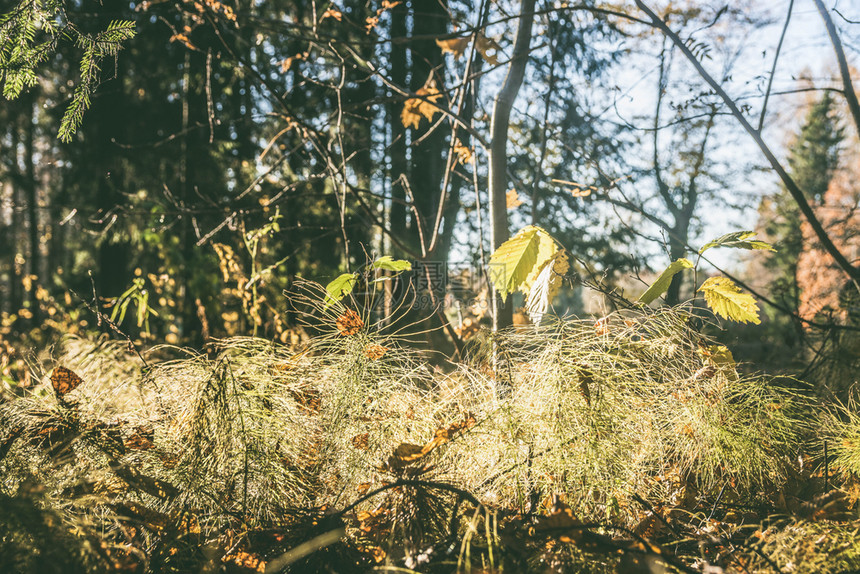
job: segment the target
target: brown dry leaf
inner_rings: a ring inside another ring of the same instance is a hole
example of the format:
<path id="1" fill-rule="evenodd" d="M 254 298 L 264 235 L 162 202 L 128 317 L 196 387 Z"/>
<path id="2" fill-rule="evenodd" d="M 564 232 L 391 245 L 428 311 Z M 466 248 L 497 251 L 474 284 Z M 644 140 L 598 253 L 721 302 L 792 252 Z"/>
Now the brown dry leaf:
<path id="1" fill-rule="evenodd" d="M 473 427 L 476 423 L 475 417 L 470 413 L 466 413 L 463 420 L 438 429 L 434 432 L 434 438 L 423 446 L 407 443 L 401 443 L 389 458 L 384 466 L 385 469 L 397 472 L 424 457 L 440 446 L 450 441 L 458 434 Z"/>
<path id="2" fill-rule="evenodd" d="M 523 204 L 523 201 L 520 199 L 517 191 L 513 189 L 506 191 L 506 206 L 508 210 L 514 209 L 518 207 Z"/>
<path id="3" fill-rule="evenodd" d="M 364 351 L 365 357 L 372 360 L 378 360 L 382 358 L 385 354 L 388 349 L 382 345 L 376 344 L 369 344 Z"/>
<path id="4" fill-rule="evenodd" d="M 319 412 L 321 404 L 321 399 L 319 391 L 310 388 L 297 390 L 293 389 L 288 389 L 288 392 L 306 414 L 315 414 Z"/>
<path id="5" fill-rule="evenodd" d="M 404 103 L 404 107 L 401 113 L 401 122 L 403 126 L 407 128 L 411 127 L 416 130 L 419 127 L 422 116 L 417 111 L 416 99 L 410 98 Z"/>
<path id="6" fill-rule="evenodd" d="M 309 353 L 311 349 L 305 349 L 287 359 L 286 361 L 272 365 L 270 369 L 272 376 L 276 377 L 285 375 L 295 370 L 299 367 L 303 360 Z"/>
<path id="7" fill-rule="evenodd" d="M 341 335 L 346 336 L 356 335 L 364 326 L 364 323 L 356 311 L 349 309 L 339 316 L 336 322 L 337 328 Z"/>
<path id="8" fill-rule="evenodd" d="M 62 366 L 57 366 L 53 371 L 51 377 L 52 386 L 57 395 L 61 398 L 78 387 L 83 381 L 76 373 Z"/>
<path id="9" fill-rule="evenodd" d="M 581 539 L 583 531 L 583 523 L 577 518 L 574 515 L 571 508 L 565 503 L 561 501 L 557 501 L 553 506 L 549 515 L 538 517 L 534 526 L 529 529 L 529 535 L 534 536 L 544 534 L 550 534 L 562 541 L 567 543 L 576 542 Z"/>
<path id="10" fill-rule="evenodd" d="M 360 496 L 365 494 L 369 489 L 372 483 L 366 482 L 362 483 L 360 483 L 357 487 L 357 491 Z"/>
<path id="11" fill-rule="evenodd" d="M 597 187 L 566 180 L 556 179 L 551 179 L 553 183 L 561 184 L 572 187 L 565 189 L 574 197 L 578 198 L 590 196 L 592 192 L 598 191 Z"/>
<path id="12" fill-rule="evenodd" d="M 307 57 L 307 53 L 300 53 L 290 57 L 284 59 L 279 62 L 280 66 L 280 71 L 282 74 L 288 72 L 291 68 L 294 62 L 303 60 Z"/>
<path id="13" fill-rule="evenodd" d="M 453 150 L 457 156 L 460 163 L 464 165 L 473 162 L 473 154 L 472 149 L 465 145 L 457 138 Z"/>
<path id="14" fill-rule="evenodd" d="M 401 466 L 419 459 L 425 454 L 423 446 L 410 443 L 401 443 L 395 450 L 389 461 L 393 458 L 398 463 L 397 466 Z"/>
<path id="15" fill-rule="evenodd" d="M 433 439 L 423 447 L 423 454 L 427 454 L 431 451 L 439 446 L 448 442 L 457 434 L 471 428 L 475 425 L 476 421 L 474 417 L 471 413 L 467 413 L 462 421 L 453 423 L 446 427 L 439 428 L 435 431 L 435 435 Z"/>
<path id="16" fill-rule="evenodd" d="M 235 565 L 240 568 L 254 572 L 264 573 L 266 568 L 266 561 L 258 554 L 239 550 L 224 555 L 221 559 L 222 563 Z"/>
<path id="17" fill-rule="evenodd" d="M 359 522 L 359 530 L 366 534 L 371 532 L 383 525 L 386 521 L 389 513 L 389 509 L 383 505 L 371 511 L 362 511 L 357 513 L 356 517 Z"/>
<path id="18" fill-rule="evenodd" d="M 352 438 L 352 443 L 355 448 L 359 450 L 365 451 L 369 450 L 369 433 L 363 433 L 356 436 Z"/>
<path id="19" fill-rule="evenodd" d="M 501 53 L 501 48 L 494 39 L 485 37 L 483 34 L 478 34 L 476 40 L 476 50 L 479 52 L 486 62 L 492 66 L 498 65 L 498 58 Z"/>
<path id="20" fill-rule="evenodd" d="M 128 437 L 124 443 L 126 448 L 134 450 L 139 450 L 143 451 L 152 449 L 155 446 L 153 442 L 154 432 L 151 428 L 137 426 L 135 432 Z"/>
<path id="21" fill-rule="evenodd" d="M 454 55 L 456 59 L 459 59 L 463 54 L 470 41 L 470 37 L 459 37 L 461 38 L 438 39 L 435 40 L 436 44 L 441 48 L 443 54 L 446 53 L 450 53 Z"/>
<path id="22" fill-rule="evenodd" d="M 385 551 L 380 547 L 377 546 L 372 548 L 370 552 L 375 563 L 379 564 L 383 562 L 387 555 Z"/>

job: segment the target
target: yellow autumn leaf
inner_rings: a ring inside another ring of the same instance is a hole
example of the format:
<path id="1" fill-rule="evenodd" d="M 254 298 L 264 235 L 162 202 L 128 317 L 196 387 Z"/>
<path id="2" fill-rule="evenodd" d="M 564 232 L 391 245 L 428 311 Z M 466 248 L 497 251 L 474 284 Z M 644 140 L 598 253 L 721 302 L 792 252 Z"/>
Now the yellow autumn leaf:
<path id="1" fill-rule="evenodd" d="M 548 262 L 556 257 L 561 248 L 549 234 L 542 230 L 537 235 L 538 241 L 536 259 L 536 264 L 524 281 L 521 290 L 525 293 L 531 292 L 533 286 L 537 280 L 540 273 Z M 566 268 L 563 272 L 567 272 Z"/>
<path id="2" fill-rule="evenodd" d="M 501 48 L 497 42 L 492 38 L 488 38 L 482 34 L 478 34 L 476 38 L 476 49 L 481 55 L 486 62 L 492 66 L 498 65 L 498 58 L 501 53 Z"/>
<path id="3" fill-rule="evenodd" d="M 541 228 L 536 226 L 527 226 L 521 230 L 513 237 L 504 243 L 491 255 L 489 273 L 490 279 L 504 301 L 509 293 L 519 290 L 526 294 L 529 287 L 535 280 L 542 267 L 558 250 L 558 246 L 549 234 Z"/>
<path id="4" fill-rule="evenodd" d="M 462 38 L 436 39 L 435 42 L 441 49 L 443 54 L 446 53 L 452 53 L 456 59 L 459 59 L 463 54 L 470 41 L 469 37 L 460 37 Z"/>
<path id="5" fill-rule="evenodd" d="M 675 275 L 685 269 L 691 269 L 695 265 L 686 258 L 680 258 L 669 265 L 661 274 L 658 278 L 640 297 L 637 301 L 646 305 L 651 303 L 658 297 L 668 290 Z"/>
<path id="6" fill-rule="evenodd" d="M 514 209 L 518 207 L 523 204 L 523 201 L 520 199 L 517 191 L 513 189 L 506 191 L 506 206 L 508 210 Z"/>
<path id="7" fill-rule="evenodd" d="M 756 301 L 751 295 L 741 292 L 740 288 L 727 277 L 713 277 L 706 280 L 698 290 L 703 293 L 706 302 L 716 315 L 742 323 L 751 322 L 755 324 L 760 324 L 759 311 Z"/>
<path id="8" fill-rule="evenodd" d="M 433 116 L 440 110 L 433 104 L 443 96 L 436 87 L 434 82 L 431 79 L 425 86 L 416 91 L 416 95 L 422 97 L 409 98 L 404 103 L 404 107 L 401 113 L 401 121 L 404 127 L 412 127 L 416 129 L 419 127 L 422 117 L 432 122 Z"/>

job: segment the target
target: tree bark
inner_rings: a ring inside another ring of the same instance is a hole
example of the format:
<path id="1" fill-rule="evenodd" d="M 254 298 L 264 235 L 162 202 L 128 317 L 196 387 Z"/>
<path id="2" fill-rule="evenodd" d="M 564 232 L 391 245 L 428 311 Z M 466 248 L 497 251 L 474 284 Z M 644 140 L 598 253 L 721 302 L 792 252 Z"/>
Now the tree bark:
<path id="1" fill-rule="evenodd" d="M 494 102 L 491 124 L 491 144 L 489 152 L 490 167 L 489 177 L 491 241 L 493 251 L 510 238 L 509 233 L 506 200 L 507 174 L 507 150 L 508 132 L 512 107 L 523 81 L 530 47 L 535 10 L 535 0 L 523 0 L 519 23 L 512 57 L 505 81 Z M 510 326 L 513 321 L 513 304 L 503 304 L 499 295 L 494 288 L 493 293 L 493 327 L 494 331 Z"/>
<path id="2" fill-rule="evenodd" d="M 394 102 L 389 107 L 389 127 L 391 132 L 390 161 L 391 201 L 389 213 L 389 224 L 392 234 L 401 239 L 405 239 L 407 210 L 406 209 L 406 193 L 400 178 L 404 176 L 408 177 L 408 167 L 406 153 L 406 130 L 401 121 L 399 110 L 402 102 Z M 402 45 L 392 42 L 390 58 L 391 72 L 391 79 L 394 84 L 400 86 L 407 86 L 407 64 L 406 51 Z M 392 38 L 405 38 L 407 34 L 406 16 L 407 12 L 405 4 L 399 4 L 390 10 L 391 20 L 390 34 Z"/>

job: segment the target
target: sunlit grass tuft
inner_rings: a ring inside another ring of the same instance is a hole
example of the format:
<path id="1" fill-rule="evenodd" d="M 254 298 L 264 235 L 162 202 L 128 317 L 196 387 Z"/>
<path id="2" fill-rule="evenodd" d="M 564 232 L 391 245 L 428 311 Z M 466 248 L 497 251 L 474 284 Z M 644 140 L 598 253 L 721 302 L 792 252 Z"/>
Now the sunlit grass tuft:
<path id="1" fill-rule="evenodd" d="M 383 557 L 393 564 L 416 565 L 431 554 L 462 566 L 474 549 L 482 567 L 506 552 L 499 534 L 515 512 L 548 513 L 554 501 L 564 501 L 581 521 L 632 528 L 643 515 L 633 496 L 692 509 L 703 504 L 729 483 L 735 496 L 751 500 L 784 484 L 808 426 L 809 402 L 804 396 L 763 377 L 741 377 L 725 353 L 691 326 L 692 318 L 678 309 L 628 311 L 595 320 L 563 319 L 540 328 L 524 327 L 490 336 L 501 358 L 494 374 L 489 354 L 474 353 L 470 361 L 442 370 L 431 366 L 402 337 L 415 326 L 381 319 L 359 299 L 324 306 L 320 288 L 305 284 L 294 301 L 315 336 L 299 351 L 253 337 L 214 341 L 205 354 L 169 348 L 154 350 L 146 366 L 114 343 L 67 339 L 56 362 L 79 373 L 85 382 L 60 402 L 52 393 L 45 364 L 42 385 L 26 397 L 0 406 L 2 429 L 23 429 L 21 437 L 3 434 L 2 495 L 12 496 L 29 481 L 42 485 L 51 511 L 86 517 L 110 537 L 122 539 L 121 516 L 132 514 L 153 542 L 168 527 L 148 523 L 170 521 L 179 532 L 191 514 L 199 527 L 194 536 L 216 538 L 228 531 L 322 524 L 322 517 L 346 508 L 350 535 L 364 556 Z M 559 544 L 545 559 L 577 562 L 581 553 Z M 592 561 L 595 571 L 612 568 L 613 561 Z M 387 489 L 387 485 L 403 481 L 426 481 Z"/>

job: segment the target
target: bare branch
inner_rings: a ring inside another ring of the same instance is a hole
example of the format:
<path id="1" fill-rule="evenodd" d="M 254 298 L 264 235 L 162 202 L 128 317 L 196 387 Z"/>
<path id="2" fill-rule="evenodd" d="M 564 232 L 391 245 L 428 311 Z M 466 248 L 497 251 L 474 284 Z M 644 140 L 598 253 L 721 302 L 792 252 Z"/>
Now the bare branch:
<path id="1" fill-rule="evenodd" d="M 781 50 L 792 15 L 794 0 L 790 0 L 785 21 L 777 47 L 773 62 L 769 79 L 763 102 L 758 125 L 758 131 L 761 132 L 765 118 L 769 96 L 770 96 L 774 77 Z"/>
<path id="2" fill-rule="evenodd" d="M 859 135 L 860 133 L 860 103 L 854 90 L 847 61 L 838 32 L 822 0 L 814 0 L 817 8 L 823 19 L 837 59 L 843 86 L 843 92 Z"/>
<path id="3" fill-rule="evenodd" d="M 635 0 L 636 5 L 651 19 L 652 23 L 668 37 L 684 55 L 704 80 L 723 101 L 741 125 L 754 140 L 772 167 L 776 172 L 809 223 L 825 250 L 833 257 L 837 264 L 852 280 L 860 292 L 860 268 L 854 267 L 840 250 L 835 246 L 807 201 L 804 193 L 790 176 L 762 138 L 760 132 L 752 126 L 733 100 L 720 85 L 704 68 L 680 37 L 654 12 L 641 0 Z"/>

